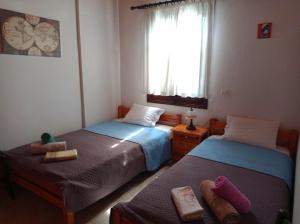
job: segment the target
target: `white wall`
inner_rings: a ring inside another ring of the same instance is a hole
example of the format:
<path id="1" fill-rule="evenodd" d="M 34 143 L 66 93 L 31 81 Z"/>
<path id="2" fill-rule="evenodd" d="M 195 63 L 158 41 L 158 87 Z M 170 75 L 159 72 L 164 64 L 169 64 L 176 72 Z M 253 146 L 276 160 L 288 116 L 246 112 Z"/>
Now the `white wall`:
<path id="1" fill-rule="evenodd" d="M 209 83 L 209 110 L 197 110 L 199 117 L 197 122 L 204 125 L 211 116 L 224 117 L 228 114 L 236 114 L 257 117 L 278 119 L 282 121 L 283 126 L 300 129 L 300 107 L 299 100 L 300 90 L 299 86 L 300 80 L 300 65 L 299 61 L 300 55 L 300 0 L 251 0 L 217 0 L 215 23 L 215 32 L 213 45 L 211 73 Z M 143 10 L 129 11 L 130 6 L 150 1 L 145 1 L 120 0 L 120 32 L 121 54 L 121 71 L 122 103 L 128 106 L 135 102 L 146 105 L 146 98 L 142 91 L 140 78 L 143 70 L 140 66 L 143 53 L 142 44 L 143 37 L 142 28 L 142 23 L 144 19 Z M 273 35 L 272 39 L 256 40 L 257 24 L 262 22 L 273 22 Z M 180 111 L 185 112 L 188 108 L 160 105 L 170 111 Z M 229 94 L 222 97 L 221 90 L 228 90 Z"/>
<path id="2" fill-rule="evenodd" d="M 81 127 L 80 103 L 77 54 L 75 18 L 75 5 L 73 0 L 41 0 L 37 2 L 36 0 L 0 0 L 0 7 L 6 9 L 27 13 L 53 19 L 60 21 L 61 41 L 61 58 L 37 57 L 10 55 L 0 54 L 0 149 L 5 150 L 39 139 L 42 132 L 47 131 L 54 134 L 58 134 L 77 129 Z"/>
<path id="3" fill-rule="evenodd" d="M 283 126 L 300 130 L 300 62 L 300 0 L 295 0 L 217 0 L 215 20 L 215 31 L 213 45 L 211 72 L 209 83 L 209 110 L 197 110 L 199 117 L 197 123 L 206 124 L 209 117 L 224 117 L 228 114 L 234 114 L 275 119 L 280 119 Z M 122 103 L 129 106 L 134 103 L 146 104 L 146 97 L 143 93 L 141 81 L 142 68 L 140 66 L 143 53 L 142 44 L 143 37 L 142 26 L 144 15 L 142 10 L 129 11 L 130 6 L 150 2 L 146 0 L 120 0 L 120 32 L 121 54 L 121 71 Z M 273 34 L 272 39 L 256 40 L 257 24 L 263 22 L 273 22 Z M 294 214 L 294 224 L 300 223 L 299 211 L 300 207 L 300 167 L 298 162 L 296 178 L 296 188 Z M 162 105 L 157 105 L 170 111 L 179 112 L 186 112 L 187 108 Z M 222 90 L 230 92 L 225 96 L 221 94 Z M 300 154 L 299 152 L 297 161 L 300 161 Z"/>
<path id="4" fill-rule="evenodd" d="M 299 85 L 300 81 L 300 65 L 299 61 L 300 55 L 300 1 L 294 0 L 255 0 L 251 1 L 243 0 L 217 0 L 214 46 L 212 64 L 212 72 L 210 82 L 210 102 L 209 111 L 212 116 L 223 116 L 230 113 L 258 117 L 263 117 L 277 119 L 281 120 L 283 126 L 300 129 L 300 105 L 299 101 L 300 91 Z M 269 21 L 273 23 L 273 31 L 271 39 L 256 39 L 257 25 L 259 23 Z M 228 96 L 222 97 L 219 92 L 223 89 L 231 91 Z"/>
<path id="5" fill-rule="evenodd" d="M 38 140 L 41 134 L 46 131 L 56 135 L 64 133 L 81 128 L 81 113 L 76 31 L 75 0 L 42 0 L 38 1 L 32 0 L 0 0 L 0 8 L 8 9 L 53 19 L 60 21 L 62 58 L 36 57 L 9 55 L 0 55 L 0 150 L 7 150 L 11 148 Z M 83 76 L 86 122 L 88 126 L 97 122 L 110 119 L 116 116 L 116 109 L 120 101 L 119 45 L 118 22 L 118 6 L 116 0 L 79 0 L 80 14 Z"/>
<path id="6" fill-rule="evenodd" d="M 118 8 L 117 1 L 113 0 L 80 0 L 80 10 L 81 42 L 83 62 L 83 73 L 86 122 L 87 126 L 104 120 L 108 120 L 116 116 L 117 110 L 116 112 L 117 107 L 120 103 L 120 78 L 119 55 L 119 45 Z"/>

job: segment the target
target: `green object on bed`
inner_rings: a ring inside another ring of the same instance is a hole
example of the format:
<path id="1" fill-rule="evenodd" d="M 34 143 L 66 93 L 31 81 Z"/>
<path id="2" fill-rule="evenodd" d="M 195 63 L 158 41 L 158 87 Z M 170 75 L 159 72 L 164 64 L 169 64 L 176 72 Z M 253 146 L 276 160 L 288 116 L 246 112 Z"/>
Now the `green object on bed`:
<path id="1" fill-rule="evenodd" d="M 47 133 L 43 133 L 41 136 L 41 140 L 42 144 L 46 144 L 55 142 L 55 140 L 53 136 L 51 134 Z"/>

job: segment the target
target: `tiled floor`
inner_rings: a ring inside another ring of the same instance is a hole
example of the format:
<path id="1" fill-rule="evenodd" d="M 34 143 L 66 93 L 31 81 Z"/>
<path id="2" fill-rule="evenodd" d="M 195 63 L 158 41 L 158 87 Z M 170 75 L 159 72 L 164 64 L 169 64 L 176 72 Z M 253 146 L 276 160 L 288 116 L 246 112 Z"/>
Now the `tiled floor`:
<path id="1" fill-rule="evenodd" d="M 0 224 L 60 224 L 62 219 L 62 215 L 60 210 L 36 196 L 32 193 L 20 187 L 15 188 L 17 199 L 15 200 L 10 200 L 8 196 L 4 190 L 3 186 L 0 186 Z M 129 183 L 107 197 L 99 201 L 87 208 L 77 213 L 76 214 L 76 224 L 109 224 L 109 218 L 110 208 L 118 202 L 128 201 L 132 198 L 152 181 L 167 170 L 170 166 L 163 166 L 160 170 L 153 174 L 144 174 L 137 177 Z"/>

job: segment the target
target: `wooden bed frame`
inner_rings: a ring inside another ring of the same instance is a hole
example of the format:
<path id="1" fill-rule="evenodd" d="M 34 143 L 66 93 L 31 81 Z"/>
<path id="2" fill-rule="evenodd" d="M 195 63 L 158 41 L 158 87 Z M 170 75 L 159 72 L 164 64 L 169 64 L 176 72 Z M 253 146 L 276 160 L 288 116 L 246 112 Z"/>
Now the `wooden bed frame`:
<path id="1" fill-rule="evenodd" d="M 60 190 L 54 185 L 44 183 L 39 180 L 35 177 L 21 170 L 17 172 L 10 172 L 12 173 L 6 172 L 9 179 L 9 182 L 13 182 L 31 191 L 40 197 L 44 199 L 50 203 L 61 209 L 63 214 L 63 224 L 75 224 L 75 214 L 67 209 L 65 206 L 63 198 L 64 198 Z M 171 126 L 175 126 L 181 123 L 182 119 L 181 114 L 164 113 L 160 118 L 159 123 L 166 124 Z M 120 105 L 122 106 L 118 106 L 118 111 L 117 118 L 123 118 L 127 114 L 130 108 Z M 5 170 L 9 171 L 8 168 Z"/>
<path id="2" fill-rule="evenodd" d="M 277 141 L 277 145 L 287 148 L 290 152 L 290 154 L 291 158 L 295 160 L 297 151 L 298 143 L 299 132 L 296 130 L 284 130 L 280 129 L 278 132 Z M 227 122 L 213 118 L 209 120 L 209 135 L 223 135 L 226 124 L 226 123 Z M 131 221 L 118 209 L 116 208 L 112 208 L 111 211 L 111 224 L 138 224 Z"/>

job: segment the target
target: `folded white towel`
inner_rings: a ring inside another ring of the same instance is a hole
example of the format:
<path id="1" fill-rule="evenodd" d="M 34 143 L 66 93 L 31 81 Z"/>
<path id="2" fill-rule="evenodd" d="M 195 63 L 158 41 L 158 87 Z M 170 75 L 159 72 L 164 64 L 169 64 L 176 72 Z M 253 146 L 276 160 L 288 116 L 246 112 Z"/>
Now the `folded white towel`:
<path id="1" fill-rule="evenodd" d="M 189 186 L 184 186 L 186 187 L 181 187 L 172 189 L 171 191 L 171 195 L 176 207 L 178 212 L 180 216 L 183 221 L 187 221 L 202 220 L 204 211 L 200 204 L 199 203 L 191 187 Z"/>

